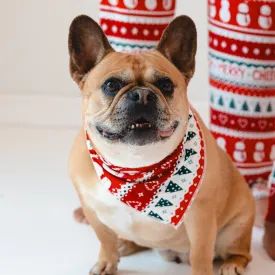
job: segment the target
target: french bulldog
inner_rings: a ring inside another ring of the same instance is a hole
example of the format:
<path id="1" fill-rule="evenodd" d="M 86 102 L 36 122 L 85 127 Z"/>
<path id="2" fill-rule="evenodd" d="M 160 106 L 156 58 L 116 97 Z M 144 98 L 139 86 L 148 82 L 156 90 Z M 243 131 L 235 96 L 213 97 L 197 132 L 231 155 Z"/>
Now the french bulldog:
<path id="1" fill-rule="evenodd" d="M 194 73 L 197 42 L 197 34 L 194 22 L 188 16 L 178 16 L 166 29 L 158 45 L 154 50 L 135 55 L 115 52 L 98 24 L 87 16 L 81 15 L 73 20 L 69 33 L 70 72 L 73 79 L 78 85 L 82 94 L 82 113 L 83 125 L 73 144 L 69 164 L 69 174 L 79 196 L 84 213 L 97 236 L 101 244 L 98 260 L 89 273 L 93 275 L 115 274 L 120 257 L 147 248 L 156 249 L 168 261 L 185 261 L 191 264 L 193 275 L 213 275 L 213 259 L 218 258 L 224 261 L 220 269 L 220 275 L 240 275 L 251 260 L 250 252 L 252 229 L 254 217 L 254 200 L 246 183 L 228 156 L 218 145 L 198 114 L 189 103 L 187 96 L 187 87 Z"/>

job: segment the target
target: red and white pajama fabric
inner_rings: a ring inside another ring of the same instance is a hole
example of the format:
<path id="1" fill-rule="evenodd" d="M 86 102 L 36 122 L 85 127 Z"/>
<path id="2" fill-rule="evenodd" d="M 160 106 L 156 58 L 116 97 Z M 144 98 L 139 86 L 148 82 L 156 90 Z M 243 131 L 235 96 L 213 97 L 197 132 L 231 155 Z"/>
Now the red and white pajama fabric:
<path id="1" fill-rule="evenodd" d="M 275 1 L 267 0 L 209 0 L 209 43 L 210 89 L 211 119 L 211 131 L 221 147 L 226 150 L 250 185 L 256 182 L 266 182 L 270 174 L 275 156 Z M 256 188 L 255 195 L 268 195 L 267 188 Z"/>
<path id="2" fill-rule="evenodd" d="M 102 0 L 100 3 L 100 25 L 107 36 L 111 45 L 115 50 L 120 52 L 137 53 L 143 51 L 147 51 L 154 48 L 158 43 L 163 32 L 170 22 L 173 20 L 175 11 L 175 0 Z"/>

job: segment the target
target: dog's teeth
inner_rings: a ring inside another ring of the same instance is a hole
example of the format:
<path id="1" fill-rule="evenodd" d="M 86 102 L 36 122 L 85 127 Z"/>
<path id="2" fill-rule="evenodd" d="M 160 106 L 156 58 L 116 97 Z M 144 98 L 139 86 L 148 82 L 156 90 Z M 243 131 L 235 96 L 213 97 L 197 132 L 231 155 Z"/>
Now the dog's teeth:
<path id="1" fill-rule="evenodd" d="M 134 129 L 135 127 L 135 125 L 131 125 L 131 129 Z"/>
<path id="2" fill-rule="evenodd" d="M 142 126 L 138 124 L 134 125 L 138 128 L 140 126 Z"/>
<path id="3" fill-rule="evenodd" d="M 150 123 L 149 125 L 148 125 L 150 129 L 152 126 Z"/>

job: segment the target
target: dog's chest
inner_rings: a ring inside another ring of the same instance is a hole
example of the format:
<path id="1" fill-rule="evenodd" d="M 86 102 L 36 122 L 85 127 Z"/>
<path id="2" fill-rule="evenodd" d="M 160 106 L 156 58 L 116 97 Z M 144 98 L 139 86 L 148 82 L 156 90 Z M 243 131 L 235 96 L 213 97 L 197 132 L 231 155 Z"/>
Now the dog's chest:
<path id="1" fill-rule="evenodd" d="M 162 247 L 164 242 L 171 238 L 174 238 L 178 233 L 172 226 L 163 224 L 147 216 L 128 206 L 116 198 L 100 183 L 97 183 L 92 189 L 80 188 L 80 191 L 87 207 L 93 209 L 102 223 L 106 225 L 114 231 L 122 238 L 134 241 L 142 245 L 151 245 L 154 247 Z"/>

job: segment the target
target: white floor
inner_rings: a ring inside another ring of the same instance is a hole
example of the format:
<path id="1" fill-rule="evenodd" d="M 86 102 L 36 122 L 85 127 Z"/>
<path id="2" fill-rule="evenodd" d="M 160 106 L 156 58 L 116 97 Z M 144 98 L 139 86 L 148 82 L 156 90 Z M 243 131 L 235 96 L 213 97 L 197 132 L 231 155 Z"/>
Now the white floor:
<path id="1" fill-rule="evenodd" d="M 76 130 L 67 128 L 60 129 L 56 128 L 24 127 L 11 127 L 3 124 L 0 129 L 0 166 L 1 171 L 0 194 L 0 275 L 87 275 L 89 270 L 97 258 L 99 244 L 92 230 L 88 226 L 76 224 L 72 218 L 72 211 L 79 205 L 77 197 L 67 175 L 67 162 L 70 149 Z M 119 268 L 118 275 L 168 275 L 192 274 L 189 266 L 166 263 L 154 251 L 149 251 L 122 259 Z M 262 231 L 255 229 L 254 234 L 252 251 L 254 258 L 247 271 L 246 275 L 275 275 L 275 263 L 270 260 L 261 246 Z"/>

